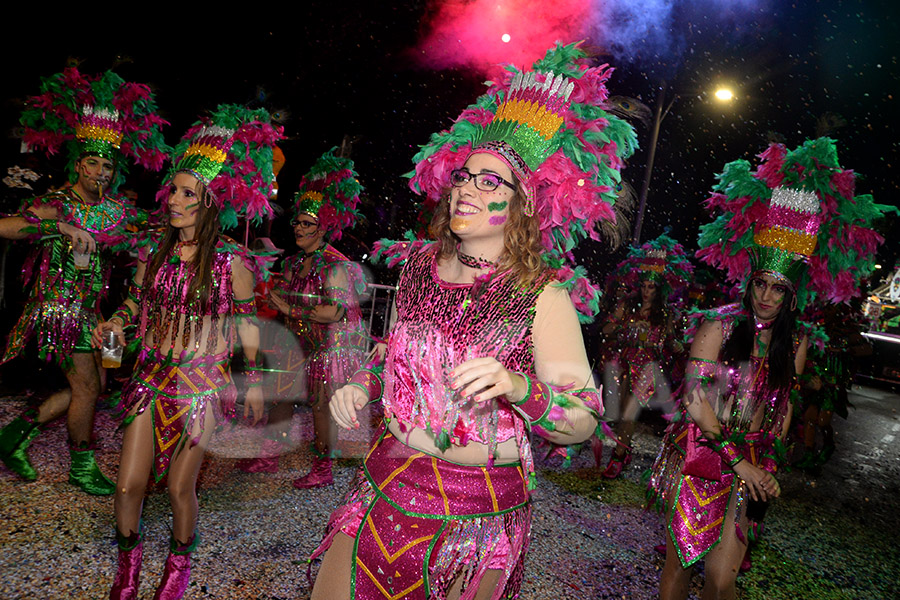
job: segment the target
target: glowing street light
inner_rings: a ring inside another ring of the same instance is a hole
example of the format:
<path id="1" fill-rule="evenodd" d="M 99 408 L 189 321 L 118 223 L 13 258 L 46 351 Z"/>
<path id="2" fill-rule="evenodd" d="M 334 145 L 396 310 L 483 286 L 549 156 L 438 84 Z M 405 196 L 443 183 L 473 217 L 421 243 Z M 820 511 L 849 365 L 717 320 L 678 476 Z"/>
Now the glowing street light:
<path id="1" fill-rule="evenodd" d="M 507 33 L 505 33 L 501 36 L 501 40 L 505 43 L 509 43 L 511 39 L 511 36 Z"/>
<path id="2" fill-rule="evenodd" d="M 716 99 L 722 102 L 728 102 L 732 100 L 734 96 L 731 90 L 723 87 L 716 90 L 714 96 L 715 94 Z"/>

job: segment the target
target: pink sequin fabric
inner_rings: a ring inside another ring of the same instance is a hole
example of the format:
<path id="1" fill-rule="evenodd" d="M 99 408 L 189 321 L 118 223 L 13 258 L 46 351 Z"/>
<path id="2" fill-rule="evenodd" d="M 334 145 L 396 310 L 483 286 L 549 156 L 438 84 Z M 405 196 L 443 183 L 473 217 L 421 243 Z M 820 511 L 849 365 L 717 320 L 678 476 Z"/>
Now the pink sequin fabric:
<path id="1" fill-rule="evenodd" d="M 351 597 L 363 600 L 378 600 L 386 597 L 403 598 L 408 600 L 445 599 L 456 580 L 462 578 L 462 598 L 472 598 L 488 568 L 501 571 L 493 598 L 516 598 L 521 585 L 530 532 L 531 508 L 527 486 L 521 465 L 469 466 L 452 463 L 406 446 L 383 428 L 345 498 L 345 505 L 334 512 L 329 522 L 329 532 L 312 557 L 317 559 L 330 546 L 334 536 L 340 532 L 354 538 L 354 554 L 351 575 Z"/>
<path id="2" fill-rule="evenodd" d="M 649 485 L 651 498 L 671 516 L 667 526 L 683 566 L 689 566 L 704 556 L 720 539 L 727 509 L 733 494 L 741 492 L 734 485 L 736 476 L 715 452 L 705 452 L 704 459 L 713 463 L 704 466 L 703 471 L 721 474 L 718 480 L 684 473 L 692 421 L 682 405 L 667 431 L 660 451 L 651 470 Z M 790 408 L 790 389 L 771 389 L 768 385 L 768 360 L 752 356 L 747 364 L 737 366 L 694 359 L 689 360 L 682 396 L 699 386 L 704 389 L 709 403 L 718 416 L 723 435 L 735 443 L 742 456 L 753 464 L 771 472 L 775 470 L 774 447 Z M 712 317 L 722 322 L 723 348 L 739 320 L 748 318 L 747 313 L 736 304 L 720 308 Z M 740 493 L 736 510 L 740 510 L 743 499 Z"/>
<path id="3" fill-rule="evenodd" d="M 284 271 L 291 274 L 290 281 L 282 280 L 276 289 L 293 309 L 308 309 L 324 304 L 340 306 L 344 311 L 343 316 L 335 323 L 319 323 L 301 318 L 284 317 L 287 326 L 298 338 L 302 351 L 307 356 L 306 371 L 308 390 L 327 382 L 334 390 L 346 383 L 362 364 L 367 347 L 367 335 L 363 325 L 358 294 L 365 288 L 365 280 L 361 268 L 327 243 L 314 253 L 312 266 L 306 277 L 299 277 L 303 267 L 303 255 L 297 255 L 286 259 Z"/>
<path id="4" fill-rule="evenodd" d="M 383 398 L 385 414 L 398 420 L 403 428 L 418 427 L 432 432 L 440 447 L 442 440 L 462 446 L 474 441 L 492 446 L 512 438 L 520 440 L 520 453 L 525 457 L 527 441 L 523 442 L 524 422 L 504 402 L 478 408 L 450 388 L 448 375 L 454 367 L 472 358 L 492 356 L 512 371 L 520 371 L 534 378 L 532 331 L 537 299 L 552 275 L 544 276 L 527 288 L 521 288 L 508 275 L 473 284 L 455 284 L 442 281 L 437 274 L 435 245 L 429 245 L 410 257 L 399 281 L 396 302 L 398 320 L 390 335 L 384 374 L 385 387 Z"/>
<path id="5" fill-rule="evenodd" d="M 195 270 L 191 264 L 181 261 L 174 253 L 161 265 L 152 282 L 144 281 L 139 326 L 142 348 L 131 379 L 123 390 L 121 408 L 129 416 L 127 421 L 148 409 L 152 410 L 154 426 L 154 453 L 153 472 L 157 481 L 164 479 L 174 454 L 188 442 L 196 423 L 200 425 L 195 441 L 202 434 L 207 410 L 213 410 L 218 422 L 235 417 L 236 390 L 231 379 L 230 364 L 232 349 L 236 338 L 235 311 L 232 282 L 232 260 L 243 260 L 230 246 L 219 241 L 212 263 L 212 278 L 208 304 L 204 307 L 188 299 L 188 288 Z M 242 308 L 243 317 L 253 317 Z"/>
<path id="6" fill-rule="evenodd" d="M 654 326 L 649 321 L 633 316 L 626 318 L 619 335 L 619 343 L 623 346 L 618 359 L 619 367 L 627 370 L 622 385 L 627 385 L 629 392 L 634 395 L 639 405 L 645 407 L 655 392 L 657 377 L 661 376 L 660 368 L 663 358 L 664 347 L 666 343 L 665 326 L 661 325 Z"/>

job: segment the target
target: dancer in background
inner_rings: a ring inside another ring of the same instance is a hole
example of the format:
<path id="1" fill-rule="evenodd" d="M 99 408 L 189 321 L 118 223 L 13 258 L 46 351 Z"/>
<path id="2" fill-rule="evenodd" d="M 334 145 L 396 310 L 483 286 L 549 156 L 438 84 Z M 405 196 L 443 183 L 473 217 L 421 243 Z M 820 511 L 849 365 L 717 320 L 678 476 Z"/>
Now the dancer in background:
<path id="1" fill-rule="evenodd" d="M 554 48 L 532 73 L 511 72 L 464 112 L 451 129 L 435 135 L 417 156 L 412 188 L 426 195 L 425 208 L 435 211 L 430 228 L 434 242 L 405 242 L 382 248 L 392 262 L 405 261 L 396 296 L 396 321 L 388 339 L 384 369 L 361 369 L 331 400 L 331 412 L 341 428 L 359 427 L 358 411 L 368 402 L 381 398 L 386 421 L 341 507 L 332 514 L 327 535 L 313 557 L 325 555 L 311 597 L 375 599 L 386 593 L 407 598 L 517 597 L 530 536 L 531 508 L 528 491 L 534 484 L 530 431 L 561 444 L 582 442 L 595 431 L 602 408 L 583 345 L 576 307 L 592 314 L 597 294 L 558 248 L 571 248 L 613 215 L 614 186 L 622 160 L 634 147 L 634 130 L 596 105 L 606 98 L 607 66 L 589 68 L 584 54 L 574 45 Z M 388 560 L 379 540 L 390 540 L 395 549 Z M 575 146 L 560 147 L 563 137 Z"/>
<path id="2" fill-rule="evenodd" d="M 337 435 L 336 426 L 328 410 L 328 400 L 335 389 L 344 385 L 361 365 L 369 342 L 360 314 L 359 295 L 365 288 L 365 279 L 360 266 L 342 254 L 329 243 L 340 239 L 343 230 L 352 227 L 359 217 L 357 208 L 362 190 L 350 159 L 337 156 L 334 148 L 321 156 L 301 181 L 299 190 L 295 197 L 291 224 L 299 252 L 285 261 L 282 279 L 269 297 L 270 304 L 282 314 L 287 330 L 278 345 L 282 350 L 279 368 L 279 372 L 266 435 L 259 458 L 243 465 L 245 470 L 273 472 L 277 470 L 278 458 L 288 444 L 288 437 L 294 404 L 304 396 L 311 403 L 315 438 L 313 445 L 314 457 L 311 471 L 293 482 L 294 488 L 303 489 L 332 485 L 332 455 Z"/>
<path id="3" fill-rule="evenodd" d="M 199 543 L 196 485 L 205 450 L 216 424 L 235 417 L 236 390 L 229 371 L 233 347 L 239 338 L 247 363 L 248 388 L 243 416 L 258 421 L 263 413 L 261 378 L 256 362 L 259 338 L 253 292 L 256 278 L 264 274 L 264 261 L 219 232 L 240 218 L 257 219 L 271 215 L 272 147 L 282 134 L 268 123 L 267 112 L 223 104 L 209 117 L 192 126 L 177 147 L 173 168 L 158 196 L 169 218 L 161 237 L 141 254 L 129 298 L 113 316 L 95 329 L 94 342 L 99 345 L 105 332 L 113 331 L 121 338 L 124 325 L 136 322 L 142 347 L 133 374 L 122 395 L 125 428 L 115 500 L 116 526 L 119 550 L 118 571 L 109 597 L 116 600 L 137 598 L 142 557 L 142 506 L 149 477 L 166 483 L 174 517 L 169 554 L 155 600 L 181 599 L 190 581 L 190 556 Z"/>
<path id="4" fill-rule="evenodd" d="M 847 420 L 849 405 L 848 391 L 851 385 L 855 358 L 870 355 L 873 350 L 866 338 L 860 334 L 864 326 L 858 298 L 854 298 L 853 304 L 826 305 L 821 315 L 821 324 L 827 336 L 824 350 L 815 349 L 809 358 L 807 372 L 808 377 L 802 390 L 803 436 L 802 444 L 803 453 L 794 465 L 800 469 L 815 470 L 829 460 L 836 447 L 832 418 L 835 413 Z M 817 451 L 817 434 L 820 430 L 822 435 L 822 449 Z"/>
<path id="5" fill-rule="evenodd" d="M 613 364 L 604 369 L 606 387 L 618 392 L 617 410 L 607 412 L 616 422 L 617 446 L 602 476 L 609 479 L 616 479 L 631 461 L 632 451 L 631 442 L 636 420 L 640 412 L 656 396 L 669 393 L 675 357 L 683 352 L 679 338 L 678 323 L 692 269 L 682 246 L 665 234 L 656 239 L 630 251 L 629 257 L 617 266 L 614 278 L 631 292 L 617 307 L 603 328 L 603 334 L 614 337 L 610 344 L 620 351 Z"/>
<path id="6" fill-rule="evenodd" d="M 40 358 L 56 362 L 65 374 L 69 387 L 56 392 L 0 430 L 0 457 L 6 466 L 28 482 L 38 476 L 25 451 L 48 423 L 66 414 L 71 462 L 69 481 L 91 495 L 110 495 L 116 488 L 96 465 L 93 435 L 95 407 L 102 387 L 99 358 L 91 345 L 91 332 L 98 322 L 99 305 L 109 285 L 112 258 L 116 250 L 130 246 L 129 228 L 144 226 L 148 216 L 115 191 L 125 179 L 129 159 L 153 171 L 161 170 L 168 149 L 159 130 L 166 123 L 157 114 L 153 95 L 146 85 L 126 82 L 110 70 L 100 76 L 85 75 L 73 67 L 43 80 L 40 95 L 30 98 L 21 119 L 26 145 L 54 154 L 66 143 L 69 153 L 69 185 L 28 202 L 19 215 L 0 219 L 0 237 L 36 241 L 35 251 L 23 270 L 32 285 L 23 313 L 10 334 L 0 365 L 23 353 L 29 340 L 34 339 Z"/>
<path id="7" fill-rule="evenodd" d="M 667 433 L 653 468 L 650 483 L 651 498 L 666 513 L 667 535 L 666 561 L 659 588 L 662 600 L 687 597 L 692 564 L 705 558 L 704 599 L 734 597 L 736 576 L 747 549 L 748 499 L 766 502 L 781 494 L 775 475 L 792 411 L 790 394 L 805 363 L 808 339 L 797 319 L 812 298 L 824 302 L 842 302 L 859 293 L 859 281 L 874 268 L 874 252 L 882 239 L 868 225 L 887 208 L 874 204 L 870 195 L 853 196 L 855 174 L 840 167 L 833 141 L 822 137 L 789 152 L 781 144 L 768 147 L 756 172 L 743 159 L 727 165 L 706 205 L 719 216 L 701 229 L 698 258 L 726 271 L 729 281 L 744 281 L 742 302 L 698 313 L 681 399 L 682 405 Z"/>

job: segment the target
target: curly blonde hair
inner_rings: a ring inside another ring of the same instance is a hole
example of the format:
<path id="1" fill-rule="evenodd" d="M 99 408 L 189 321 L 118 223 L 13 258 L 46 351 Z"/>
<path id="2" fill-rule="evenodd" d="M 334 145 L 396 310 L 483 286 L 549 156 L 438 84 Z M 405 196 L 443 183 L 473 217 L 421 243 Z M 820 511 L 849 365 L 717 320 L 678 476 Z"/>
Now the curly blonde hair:
<path id="1" fill-rule="evenodd" d="M 550 267 L 541 258 L 543 250 L 538 219 L 536 215 L 530 217 L 524 214 L 525 195 L 514 174 L 512 179 L 517 189 L 509 202 L 509 215 L 504 227 L 504 250 L 499 258 L 497 272 L 510 271 L 516 278 L 519 286 L 529 286 Z M 429 234 L 440 243 L 439 258 L 448 259 L 456 255 L 457 247 L 461 240 L 450 228 L 450 190 L 448 187 L 442 194 L 429 226 Z"/>

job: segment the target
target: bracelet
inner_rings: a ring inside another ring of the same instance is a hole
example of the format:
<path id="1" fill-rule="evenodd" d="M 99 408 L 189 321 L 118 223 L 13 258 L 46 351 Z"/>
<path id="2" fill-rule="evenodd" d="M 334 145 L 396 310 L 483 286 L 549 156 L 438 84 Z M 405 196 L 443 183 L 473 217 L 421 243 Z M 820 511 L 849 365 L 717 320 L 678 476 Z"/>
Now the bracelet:
<path id="1" fill-rule="evenodd" d="M 370 403 L 376 401 L 381 398 L 383 391 L 383 382 L 380 376 L 376 372 L 371 369 L 363 368 L 355 372 L 348 382 L 348 385 L 353 385 L 363 390 L 367 395 Z"/>
<path id="2" fill-rule="evenodd" d="M 59 233 L 59 224 L 58 220 L 52 219 L 42 219 L 38 226 L 38 230 L 41 235 L 51 235 Z"/>
<path id="3" fill-rule="evenodd" d="M 245 363 L 245 379 L 248 387 L 256 387 L 262 385 L 262 373 L 256 360 L 252 359 L 245 355 L 244 359 Z"/>
<path id="4" fill-rule="evenodd" d="M 135 282 L 133 280 L 129 287 L 127 297 L 131 300 L 137 305 L 140 305 L 141 301 L 142 291 L 142 287 Z"/>
<path id="5" fill-rule="evenodd" d="M 251 297 L 243 300 L 235 299 L 233 301 L 233 307 L 232 312 L 234 316 L 239 317 L 250 318 L 255 317 L 257 313 L 255 301 L 255 297 Z"/>

